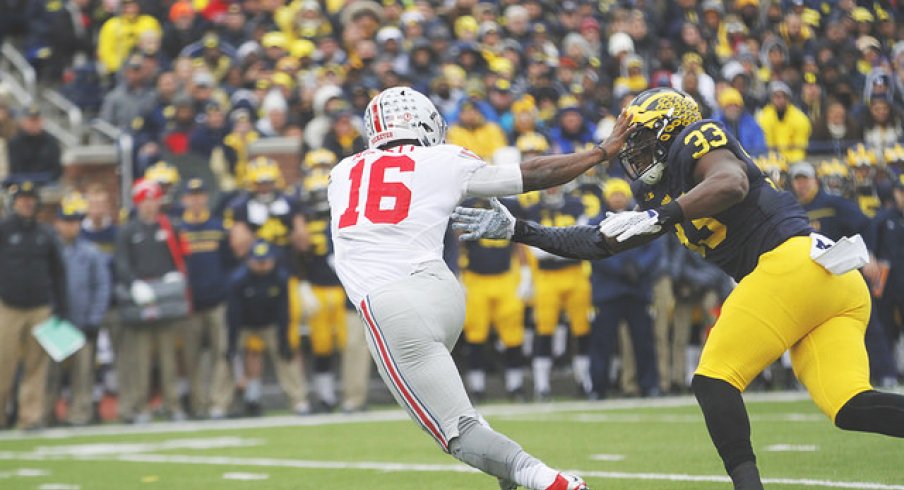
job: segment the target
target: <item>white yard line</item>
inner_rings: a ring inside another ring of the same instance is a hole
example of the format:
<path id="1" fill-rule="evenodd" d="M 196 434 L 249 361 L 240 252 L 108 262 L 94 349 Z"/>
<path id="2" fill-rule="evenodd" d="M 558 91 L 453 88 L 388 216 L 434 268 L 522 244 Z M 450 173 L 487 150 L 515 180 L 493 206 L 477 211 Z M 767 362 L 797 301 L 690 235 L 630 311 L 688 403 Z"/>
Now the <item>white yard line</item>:
<path id="1" fill-rule="evenodd" d="M 407 413 L 394 408 L 363 413 L 318 415 L 301 417 L 290 415 L 256 418 L 179 422 L 161 422 L 144 425 L 130 425 L 112 424 L 75 428 L 58 428 L 35 432 L 9 431 L 0 432 L 0 440 L 65 439 L 77 437 L 84 437 L 141 434 L 184 433 L 212 430 L 229 430 L 305 426 L 315 426 L 387 422 L 408 420 Z M 696 406 L 696 400 L 690 396 L 645 399 L 617 399 L 593 402 L 564 402 L 529 404 L 503 404 L 483 405 L 478 407 L 479 412 L 486 417 L 514 417 L 575 412 L 592 412 L 630 409 Z M 756 393 L 745 395 L 745 400 L 752 402 L 794 402 L 808 399 L 807 393 L 798 392 L 781 392 L 777 393 Z"/>
<path id="2" fill-rule="evenodd" d="M 384 472 L 433 472 L 456 473 L 475 473 L 479 470 L 460 464 L 411 464 L 380 462 L 367 462 L 327 461 L 263 458 L 247 458 L 212 456 L 139 454 L 125 454 L 112 457 L 96 457 L 74 458 L 78 460 L 135 462 L 144 463 L 266 467 L 325 470 L 368 470 Z M 730 483 L 730 478 L 722 475 L 704 475 L 577 470 L 567 470 L 583 477 L 605 479 L 713 483 Z M 858 490 L 904 490 L 904 485 L 878 483 L 874 482 L 857 482 L 796 478 L 764 478 L 763 483 L 775 485 L 791 485 Z M 0 459 L 8 459 L 9 453 L 0 453 Z"/>
<path id="3" fill-rule="evenodd" d="M 773 444 L 764 448 L 765 451 L 770 452 L 815 452 L 819 449 L 818 445 L 808 444 L 810 445 L 792 444 Z"/>
<path id="4" fill-rule="evenodd" d="M 550 414 L 559 416 L 552 417 L 545 415 L 500 415 L 495 418 L 511 421 L 530 422 L 547 422 L 551 421 L 581 423 L 639 423 L 643 424 L 654 423 L 691 423 L 695 424 L 703 422 L 703 414 L 674 414 L 670 415 L 618 413 L 579 413 L 575 414 Z M 823 415 L 815 413 L 793 413 L 779 413 L 756 415 L 751 415 L 749 419 L 753 422 L 828 422 L 827 418 Z"/>

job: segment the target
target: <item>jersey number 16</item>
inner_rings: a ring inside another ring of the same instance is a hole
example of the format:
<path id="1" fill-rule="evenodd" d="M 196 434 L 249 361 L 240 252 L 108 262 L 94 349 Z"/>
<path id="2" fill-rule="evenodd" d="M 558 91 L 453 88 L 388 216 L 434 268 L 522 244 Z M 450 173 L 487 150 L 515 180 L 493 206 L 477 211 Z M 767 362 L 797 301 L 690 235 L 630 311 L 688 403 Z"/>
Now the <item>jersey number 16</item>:
<path id="1" fill-rule="evenodd" d="M 411 199 L 411 190 L 404 184 L 400 182 L 385 182 L 387 169 L 396 169 L 400 172 L 414 172 L 414 162 L 410 157 L 403 155 L 384 155 L 371 164 L 367 181 L 364 216 L 374 224 L 396 224 L 405 219 L 409 214 Z M 338 225 L 339 229 L 357 224 L 359 218 L 360 190 L 366 165 L 365 161 L 362 157 L 352 168 L 349 176 L 351 181 L 349 201 L 347 208 L 340 217 Z M 392 203 L 391 207 L 385 209 L 381 207 L 384 198 L 391 198 Z"/>

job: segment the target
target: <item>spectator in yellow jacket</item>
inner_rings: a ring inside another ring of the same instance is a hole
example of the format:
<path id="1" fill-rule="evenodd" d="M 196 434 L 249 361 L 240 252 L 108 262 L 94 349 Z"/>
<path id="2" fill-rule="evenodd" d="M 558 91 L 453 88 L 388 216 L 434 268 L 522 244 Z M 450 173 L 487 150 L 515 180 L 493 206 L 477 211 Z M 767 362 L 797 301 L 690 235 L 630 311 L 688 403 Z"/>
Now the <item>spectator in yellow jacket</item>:
<path id="1" fill-rule="evenodd" d="M 490 162 L 495 151 L 507 145 L 506 135 L 498 124 L 487 121 L 474 102 L 470 100 L 466 100 L 460 105 L 459 122 L 450 127 L 447 136 L 447 142 L 467 148 L 485 160 Z"/>
<path id="2" fill-rule="evenodd" d="M 812 129 L 811 123 L 805 113 L 794 105 L 790 103 L 791 91 L 786 83 L 779 81 L 774 81 L 769 84 L 770 102 L 761 111 L 757 119 L 764 132 L 767 147 L 782 154 L 790 162 L 796 162 L 804 159 Z"/>
<path id="3" fill-rule="evenodd" d="M 123 0 L 120 9 L 120 14 L 111 18 L 104 23 L 99 32 L 98 39 L 98 58 L 107 73 L 113 73 L 117 72 L 136 44 L 141 34 L 147 31 L 155 31 L 158 35 L 162 35 L 162 30 L 158 21 L 152 16 L 142 14 L 140 5 L 134 0 Z"/>

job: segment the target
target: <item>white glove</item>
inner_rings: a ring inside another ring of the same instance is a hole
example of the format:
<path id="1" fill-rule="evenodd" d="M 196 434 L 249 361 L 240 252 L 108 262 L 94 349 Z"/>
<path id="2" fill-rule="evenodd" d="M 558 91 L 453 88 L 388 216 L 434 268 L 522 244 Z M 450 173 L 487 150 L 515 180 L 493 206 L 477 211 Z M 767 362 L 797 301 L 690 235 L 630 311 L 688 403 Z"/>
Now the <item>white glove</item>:
<path id="1" fill-rule="evenodd" d="M 134 280 L 131 285 L 130 292 L 132 299 L 137 305 L 142 306 L 154 303 L 156 300 L 155 293 L 149 284 L 141 280 Z"/>
<path id="2" fill-rule="evenodd" d="M 309 318 L 313 317 L 319 311 L 321 306 L 319 301 L 311 288 L 311 284 L 307 281 L 300 281 L 298 288 L 298 292 L 302 308 L 302 313 L 304 317 Z"/>
<path id="3" fill-rule="evenodd" d="M 165 283 L 178 282 L 183 280 L 183 276 L 181 272 L 177 271 L 172 271 L 162 276 L 161 280 Z"/>
<path id="4" fill-rule="evenodd" d="M 618 242 L 623 242 L 631 238 L 644 235 L 654 234 L 661 230 L 661 226 L 658 222 L 659 218 L 658 212 L 654 210 L 648 210 L 646 211 L 628 211 L 617 213 L 607 213 L 607 217 L 600 223 L 599 228 L 602 234 L 609 238 L 616 237 Z"/>
<path id="5" fill-rule="evenodd" d="M 474 241 L 482 238 L 493 239 L 510 239 L 514 233 L 515 219 L 505 206 L 500 203 L 495 197 L 489 200 L 493 209 L 485 209 L 461 207 L 457 207 L 452 215 L 453 223 L 453 229 L 467 232 L 460 236 L 460 240 L 467 241 Z"/>
<path id="6" fill-rule="evenodd" d="M 517 288 L 517 296 L 523 301 L 527 301 L 534 297 L 534 293 L 533 280 L 530 267 L 525 265 L 520 267 L 520 281 Z"/>

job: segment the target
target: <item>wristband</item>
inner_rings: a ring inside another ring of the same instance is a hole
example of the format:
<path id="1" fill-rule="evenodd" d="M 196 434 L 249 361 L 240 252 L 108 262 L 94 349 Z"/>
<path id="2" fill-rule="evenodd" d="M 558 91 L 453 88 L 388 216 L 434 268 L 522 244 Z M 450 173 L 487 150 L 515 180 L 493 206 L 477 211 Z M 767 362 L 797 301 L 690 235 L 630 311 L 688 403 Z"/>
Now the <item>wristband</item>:
<path id="1" fill-rule="evenodd" d="M 521 219 L 516 219 L 513 233 L 509 240 L 513 242 L 520 242 L 524 235 L 527 231 L 527 227 L 524 221 L 520 220 Z"/>
<path id="2" fill-rule="evenodd" d="M 598 143 L 595 147 L 601 150 L 603 154 L 602 158 L 599 159 L 600 163 L 605 162 L 603 161 L 608 161 L 610 156 L 609 156 L 608 152 L 604 147 L 604 142 Z"/>
<path id="3" fill-rule="evenodd" d="M 655 210 L 658 212 L 658 224 L 668 226 L 676 224 L 681 222 L 685 219 L 683 210 L 676 199 Z"/>

